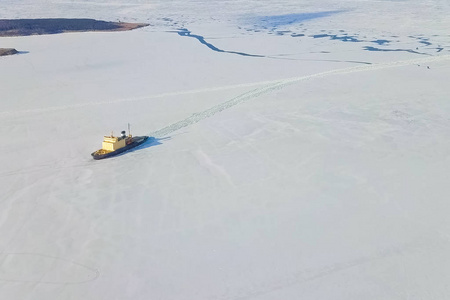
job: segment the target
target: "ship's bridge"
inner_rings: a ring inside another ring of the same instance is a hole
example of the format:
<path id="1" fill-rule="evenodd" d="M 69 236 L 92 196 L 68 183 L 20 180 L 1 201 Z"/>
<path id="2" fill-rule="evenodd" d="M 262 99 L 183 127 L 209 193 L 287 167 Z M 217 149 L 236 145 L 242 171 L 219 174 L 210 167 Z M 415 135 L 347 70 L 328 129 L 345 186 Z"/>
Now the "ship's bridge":
<path id="1" fill-rule="evenodd" d="M 104 136 L 104 139 L 102 145 L 102 149 L 105 150 L 110 151 L 114 151 L 121 148 L 126 146 L 126 139 L 121 137 L 115 137 L 111 135 L 112 136 Z"/>

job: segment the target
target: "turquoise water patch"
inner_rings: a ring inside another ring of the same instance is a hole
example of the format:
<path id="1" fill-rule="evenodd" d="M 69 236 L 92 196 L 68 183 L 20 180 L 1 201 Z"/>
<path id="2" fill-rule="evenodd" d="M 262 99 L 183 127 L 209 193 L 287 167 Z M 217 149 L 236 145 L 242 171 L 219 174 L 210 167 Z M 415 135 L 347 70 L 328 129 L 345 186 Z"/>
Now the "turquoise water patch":
<path id="1" fill-rule="evenodd" d="M 255 19 L 255 25 L 265 28 L 276 28 L 289 25 L 296 24 L 306 21 L 326 17 L 343 12 L 344 11 L 338 10 L 336 11 L 329 11 L 310 13 L 300 13 L 280 15 L 266 16 L 259 17 Z"/>
<path id="2" fill-rule="evenodd" d="M 323 38 L 328 37 L 332 40 L 339 40 L 345 42 L 363 42 L 354 36 L 342 35 L 342 36 L 327 34 L 319 34 L 310 36 L 316 39 L 319 38 Z"/>
<path id="3" fill-rule="evenodd" d="M 382 45 L 390 43 L 390 42 L 389 40 L 379 39 L 378 40 L 374 40 L 370 42 L 375 43 L 379 45 Z"/>

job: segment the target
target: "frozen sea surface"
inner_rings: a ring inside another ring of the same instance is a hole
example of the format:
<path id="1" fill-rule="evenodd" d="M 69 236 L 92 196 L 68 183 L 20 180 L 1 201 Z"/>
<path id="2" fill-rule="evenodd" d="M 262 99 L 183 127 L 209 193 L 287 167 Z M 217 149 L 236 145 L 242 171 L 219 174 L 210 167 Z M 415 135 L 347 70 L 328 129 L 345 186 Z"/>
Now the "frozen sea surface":
<path id="1" fill-rule="evenodd" d="M 150 23 L 148 27 L 128 32 L 84 33 L 0 38 L 0 48 L 16 48 L 24 54 L 0 58 L 0 135 L 5 138 L 0 148 L 0 299 L 93 299 L 325 299 L 448 299 L 450 295 L 450 236 L 448 171 L 450 167 L 450 112 L 448 79 L 450 74 L 449 4 L 442 1 L 277 1 L 140 1 L 86 1 L 0 0 L 0 18 L 89 18 L 111 21 Z M 103 135 L 123 130 L 131 122 L 133 134 L 153 136 L 149 142 L 122 156 L 94 162 L 89 154 L 100 147 Z"/>

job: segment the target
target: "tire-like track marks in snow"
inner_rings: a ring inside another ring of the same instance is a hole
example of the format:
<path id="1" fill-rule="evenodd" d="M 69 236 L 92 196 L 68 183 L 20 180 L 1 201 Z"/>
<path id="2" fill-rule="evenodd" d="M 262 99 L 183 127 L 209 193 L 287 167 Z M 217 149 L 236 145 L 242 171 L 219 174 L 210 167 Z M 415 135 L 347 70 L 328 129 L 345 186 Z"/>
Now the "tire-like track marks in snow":
<path id="1" fill-rule="evenodd" d="M 191 94 L 219 91 L 237 88 L 242 88 L 260 86 L 265 85 L 245 93 L 228 101 L 211 108 L 201 113 L 197 113 L 186 119 L 161 129 L 155 132 L 155 137 L 162 137 L 166 131 L 166 135 L 176 130 L 168 131 L 170 126 L 171 129 L 178 127 L 174 125 L 187 124 L 178 128 L 179 129 L 188 125 L 193 124 L 223 110 L 256 97 L 262 94 L 267 93 L 291 84 L 315 78 L 320 78 L 328 76 L 389 68 L 450 59 L 450 55 L 443 55 L 419 59 L 400 61 L 381 64 L 366 65 L 323 72 L 315 74 L 272 81 L 265 81 L 224 86 L 183 91 L 163 93 L 155 95 L 130 98 L 123 98 L 110 101 L 92 102 L 69 105 L 41 108 L 13 111 L 8 111 L 0 112 L 0 117 L 16 116 L 18 115 L 56 112 L 71 109 L 75 109 L 101 105 L 122 103 L 127 102 L 141 101 L 158 98 Z"/>
<path id="2" fill-rule="evenodd" d="M 83 108 L 93 106 L 116 104 L 120 103 L 129 102 L 142 101 L 152 99 L 177 96 L 184 95 L 219 91 L 232 89 L 237 88 L 242 88 L 259 86 L 263 85 L 272 84 L 280 81 L 279 80 L 275 81 L 268 81 L 248 83 L 225 86 L 207 88 L 190 90 L 184 91 L 170 92 L 147 96 L 128 98 L 122 98 L 114 100 L 103 101 L 97 102 L 92 102 L 69 105 L 40 108 L 15 111 L 8 111 L 0 112 L 0 116 L 11 116 L 27 114 L 32 114 L 52 112 L 62 111 L 65 110 Z"/>
<path id="3" fill-rule="evenodd" d="M 159 138 L 164 137 L 182 128 L 195 124 L 202 120 L 210 117 L 222 111 L 230 108 L 234 106 L 255 98 L 261 95 L 281 89 L 289 85 L 303 81 L 335 75 L 349 74 L 351 73 L 377 70 L 405 66 L 415 64 L 433 62 L 450 59 L 450 55 L 449 55 L 418 59 L 399 61 L 380 64 L 367 66 L 361 66 L 334 70 L 298 77 L 291 78 L 273 82 L 240 95 L 230 100 L 199 113 L 195 113 L 191 116 L 185 119 L 158 130 L 149 135 Z"/>

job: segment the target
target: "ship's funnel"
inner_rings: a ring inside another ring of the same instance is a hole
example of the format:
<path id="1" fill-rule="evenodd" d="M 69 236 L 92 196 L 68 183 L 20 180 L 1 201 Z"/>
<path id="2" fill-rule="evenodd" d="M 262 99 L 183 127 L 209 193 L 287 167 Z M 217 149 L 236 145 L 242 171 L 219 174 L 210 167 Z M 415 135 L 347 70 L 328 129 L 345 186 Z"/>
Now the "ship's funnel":
<path id="1" fill-rule="evenodd" d="M 121 133 L 121 137 L 124 138 L 126 138 L 126 131 L 122 131 Z"/>

